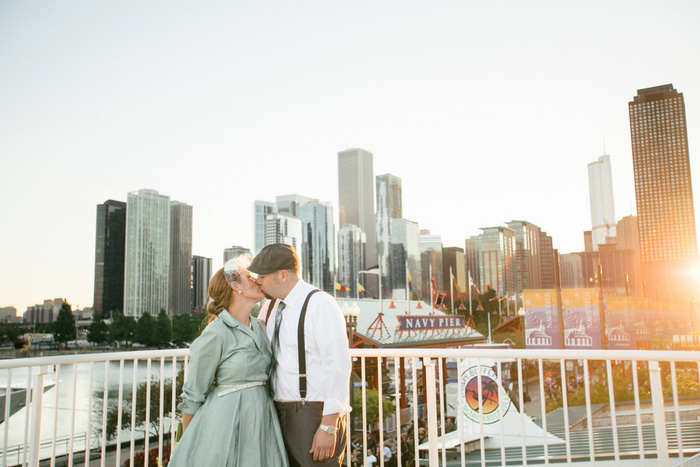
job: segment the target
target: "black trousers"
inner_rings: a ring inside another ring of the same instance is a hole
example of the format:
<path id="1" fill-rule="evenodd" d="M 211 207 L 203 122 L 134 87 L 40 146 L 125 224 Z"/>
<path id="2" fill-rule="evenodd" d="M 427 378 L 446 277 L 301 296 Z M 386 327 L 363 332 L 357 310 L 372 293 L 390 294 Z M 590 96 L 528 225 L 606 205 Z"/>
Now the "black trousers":
<path id="1" fill-rule="evenodd" d="M 346 446 L 346 416 L 340 416 L 337 426 L 335 451 L 332 458 L 317 462 L 313 461 L 313 457 L 310 453 L 314 436 L 322 419 L 323 402 L 307 402 L 303 404 L 299 402 L 275 402 L 282 433 L 290 464 L 290 467 L 336 467 L 342 465 Z"/>

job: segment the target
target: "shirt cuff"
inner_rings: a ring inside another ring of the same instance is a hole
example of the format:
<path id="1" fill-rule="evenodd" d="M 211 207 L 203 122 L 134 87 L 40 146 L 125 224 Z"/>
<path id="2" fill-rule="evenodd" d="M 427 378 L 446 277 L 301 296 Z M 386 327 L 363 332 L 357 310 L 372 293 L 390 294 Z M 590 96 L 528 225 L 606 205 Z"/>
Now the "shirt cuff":
<path id="1" fill-rule="evenodd" d="M 336 413 L 339 413 L 339 415 L 343 415 L 351 412 L 352 409 L 351 406 L 342 403 L 336 399 L 330 399 L 324 401 L 323 413 L 322 414 L 323 416 Z"/>

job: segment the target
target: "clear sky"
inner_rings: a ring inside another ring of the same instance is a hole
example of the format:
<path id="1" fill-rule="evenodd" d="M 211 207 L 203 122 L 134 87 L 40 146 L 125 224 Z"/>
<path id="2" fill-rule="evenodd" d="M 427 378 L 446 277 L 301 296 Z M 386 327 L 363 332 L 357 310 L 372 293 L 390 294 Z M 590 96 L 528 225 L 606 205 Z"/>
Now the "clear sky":
<path id="1" fill-rule="evenodd" d="M 259 1 L 0 2 L 0 306 L 16 306 L 19 312 L 47 298 L 65 297 L 75 306 L 91 306 L 93 298 L 96 205 L 110 199 L 126 201 L 127 192 L 149 187 L 194 207 L 194 254 L 211 257 L 220 268 L 223 248 L 236 244 L 253 247 L 253 200 L 295 193 L 337 203 L 337 151 L 359 146 L 374 153 L 375 175 L 389 172 L 403 179 L 403 216 L 442 236 L 444 246 L 460 246 L 481 227 L 500 225 L 512 219 L 528 220 L 546 230 L 562 253 L 583 250 L 582 231 L 590 228 L 587 165 L 606 151 L 611 157 L 617 218 L 634 212 L 634 191 L 627 105 L 640 88 L 672 83 L 685 97 L 690 152 L 697 204 L 700 176 L 700 1 L 683 1 L 314 1 L 275 2 Z"/>

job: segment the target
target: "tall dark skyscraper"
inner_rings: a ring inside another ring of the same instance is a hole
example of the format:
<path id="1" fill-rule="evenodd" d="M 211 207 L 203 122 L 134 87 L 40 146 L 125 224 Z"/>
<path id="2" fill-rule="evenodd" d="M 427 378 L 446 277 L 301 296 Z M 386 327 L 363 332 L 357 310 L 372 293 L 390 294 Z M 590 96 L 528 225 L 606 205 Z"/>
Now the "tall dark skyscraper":
<path id="1" fill-rule="evenodd" d="M 654 298 L 677 297 L 679 292 L 688 290 L 690 276 L 698 254 L 684 103 L 683 94 L 676 91 L 670 84 L 640 90 L 629 105 L 629 111 L 641 258 L 643 285 L 647 296 Z"/>
<path id="2" fill-rule="evenodd" d="M 349 149 L 338 153 L 339 221 L 340 230 L 347 225 L 353 225 L 359 227 L 364 235 L 365 242 L 362 269 L 366 270 L 378 265 L 377 251 L 376 222 L 374 207 L 374 191 L 375 181 L 373 169 L 373 154 L 362 149 Z M 379 287 L 378 276 L 371 275 L 363 275 L 359 278 L 369 295 L 377 297 Z M 344 244 L 337 248 L 347 248 Z"/>
<path id="3" fill-rule="evenodd" d="M 192 290 L 193 294 L 192 301 L 192 306 L 195 311 L 200 312 L 204 310 L 208 302 L 208 288 L 210 279 L 213 273 L 212 270 L 212 260 L 213 259 L 194 255 L 192 261 Z"/>
<path id="4" fill-rule="evenodd" d="M 192 278 L 192 251 L 193 209 L 190 205 L 176 201 L 171 201 L 170 206 L 170 251 L 169 292 L 169 311 L 173 314 L 189 313 L 193 311 Z"/>
<path id="5" fill-rule="evenodd" d="M 99 313 L 119 310 L 123 311 L 125 244 L 126 214 L 126 203 L 112 200 L 108 200 L 101 204 L 97 205 L 96 219 L 95 271 L 93 308 Z"/>

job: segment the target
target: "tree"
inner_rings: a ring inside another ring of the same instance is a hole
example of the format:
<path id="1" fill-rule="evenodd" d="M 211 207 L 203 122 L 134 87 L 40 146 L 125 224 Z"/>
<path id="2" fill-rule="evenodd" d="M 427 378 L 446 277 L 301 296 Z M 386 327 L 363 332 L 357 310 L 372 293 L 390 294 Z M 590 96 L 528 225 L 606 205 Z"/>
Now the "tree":
<path id="1" fill-rule="evenodd" d="M 124 316 L 119 310 L 114 315 L 112 323 L 109 330 L 109 337 L 111 341 L 121 343 L 123 342 L 128 343 L 133 341 L 137 323 L 134 318 L 130 316 L 128 317 Z"/>
<path id="2" fill-rule="evenodd" d="M 93 318 L 92 322 L 88 328 L 88 341 L 93 343 L 100 344 L 105 343 L 108 339 L 108 334 L 109 330 L 106 324 L 98 313 L 93 314 Z"/>
<path id="3" fill-rule="evenodd" d="M 174 317 L 172 323 L 172 328 L 173 340 L 185 342 L 192 342 L 197 337 L 198 333 L 199 320 L 197 316 L 189 313 L 183 313 Z"/>
<path id="4" fill-rule="evenodd" d="M 71 309 L 71 305 L 64 299 L 64 302 L 60 310 L 53 329 L 54 338 L 56 342 L 66 344 L 68 341 L 76 339 L 76 323 Z"/>
<path id="5" fill-rule="evenodd" d="M 171 322 L 164 309 L 161 309 L 159 313 L 154 327 L 153 340 L 157 344 L 161 346 L 168 342 L 172 339 L 172 327 Z"/>
<path id="6" fill-rule="evenodd" d="M 153 380 L 142 382 L 137 386 L 134 428 L 142 428 L 150 435 L 157 435 L 160 421 L 160 382 L 158 378 Z M 116 436 L 118 416 L 119 412 L 117 403 L 113 402 L 108 409 L 106 425 L 106 435 L 108 439 L 112 439 Z M 163 394 L 163 417 L 172 417 L 172 379 L 165 377 L 164 381 Z M 131 411 L 132 394 L 123 394 L 122 403 L 122 420 L 121 429 L 129 429 L 131 425 Z M 181 396 L 184 379 L 184 369 L 180 369 L 176 377 L 176 406 L 181 400 Z M 150 383 L 149 427 L 145 427 L 146 414 L 147 388 Z M 100 400 L 102 394 L 96 391 L 95 396 L 96 400 Z M 101 414 L 101 409 L 99 405 L 95 407 Z"/>
<path id="7" fill-rule="evenodd" d="M 378 391 L 374 389 L 369 389 L 365 390 L 366 398 L 365 408 L 366 412 L 366 421 L 368 425 L 373 425 L 378 422 L 379 417 L 378 398 Z M 352 406 L 354 415 L 362 419 L 362 391 L 356 391 L 354 395 Z M 384 417 L 387 417 L 394 413 L 395 407 L 393 402 L 385 398 L 383 400 L 382 409 Z"/>
<path id="8" fill-rule="evenodd" d="M 156 343 L 154 334 L 155 326 L 155 322 L 149 312 L 145 311 L 138 320 L 135 333 L 134 340 L 147 346 L 151 346 Z"/>

